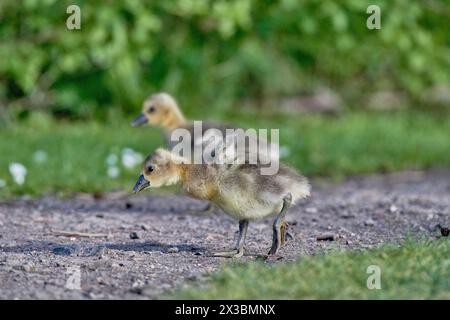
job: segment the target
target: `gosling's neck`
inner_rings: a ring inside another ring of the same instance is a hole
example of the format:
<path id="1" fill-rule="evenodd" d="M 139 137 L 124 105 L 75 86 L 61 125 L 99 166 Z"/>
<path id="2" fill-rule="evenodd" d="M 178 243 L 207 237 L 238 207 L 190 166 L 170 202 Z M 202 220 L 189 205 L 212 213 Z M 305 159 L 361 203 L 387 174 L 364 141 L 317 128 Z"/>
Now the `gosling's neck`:
<path id="1" fill-rule="evenodd" d="M 181 127 L 187 123 L 186 119 L 176 104 L 170 111 L 166 117 L 165 116 L 162 122 L 161 121 L 161 126 L 164 130 L 166 134 L 170 133 L 174 130 L 180 127 Z"/>
<path id="2" fill-rule="evenodd" d="M 166 186 L 175 185 L 180 185 L 184 186 L 185 185 L 187 181 L 188 171 L 189 167 L 185 164 L 186 160 L 183 158 L 175 155 L 171 155 L 170 166 L 171 173 L 170 177 L 165 183 Z"/>

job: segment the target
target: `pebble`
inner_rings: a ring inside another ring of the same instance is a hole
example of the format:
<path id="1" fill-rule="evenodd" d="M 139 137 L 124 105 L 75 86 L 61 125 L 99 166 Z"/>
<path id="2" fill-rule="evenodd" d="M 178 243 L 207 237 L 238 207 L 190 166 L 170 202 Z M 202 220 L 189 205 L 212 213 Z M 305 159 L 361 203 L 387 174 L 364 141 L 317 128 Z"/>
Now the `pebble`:
<path id="1" fill-rule="evenodd" d="M 179 252 L 179 248 L 177 247 L 172 247 L 168 249 L 168 253 L 177 253 Z"/>
<path id="2" fill-rule="evenodd" d="M 127 203 L 125 205 L 126 209 L 129 209 L 133 208 L 133 204 L 129 202 L 125 202 Z"/>
<path id="3" fill-rule="evenodd" d="M 36 271 L 36 267 L 33 262 L 28 262 L 24 264 L 21 267 L 22 270 L 26 272 L 32 272 Z"/>
<path id="4" fill-rule="evenodd" d="M 139 237 L 137 233 L 135 232 L 131 232 L 129 235 L 130 239 L 139 239 Z"/>
<path id="5" fill-rule="evenodd" d="M 143 280 L 139 279 L 138 279 L 132 284 L 132 288 L 139 288 L 144 286 L 145 284 Z"/>
<path id="6" fill-rule="evenodd" d="M 322 234 L 324 235 L 320 235 L 316 237 L 316 240 L 319 241 L 333 241 L 335 240 L 335 236 L 332 234 Z"/>
<path id="7" fill-rule="evenodd" d="M 367 219 L 365 222 L 364 220 L 364 225 L 367 226 L 373 226 L 375 225 L 375 221 L 372 219 L 371 218 Z"/>
<path id="8" fill-rule="evenodd" d="M 310 214 L 314 214 L 318 212 L 317 208 L 311 207 L 308 208 L 307 207 L 305 211 Z"/>

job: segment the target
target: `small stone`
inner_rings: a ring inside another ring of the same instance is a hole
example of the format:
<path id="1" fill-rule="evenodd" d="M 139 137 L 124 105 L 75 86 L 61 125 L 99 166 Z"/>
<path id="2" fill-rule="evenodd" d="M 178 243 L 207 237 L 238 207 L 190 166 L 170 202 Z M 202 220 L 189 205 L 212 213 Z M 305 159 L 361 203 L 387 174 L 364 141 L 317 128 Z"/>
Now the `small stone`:
<path id="1" fill-rule="evenodd" d="M 99 213 L 95 215 L 97 218 L 104 218 L 104 214 L 100 213 Z"/>
<path id="2" fill-rule="evenodd" d="M 133 204 L 129 202 L 126 202 L 125 207 L 126 209 L 130 209 L 133 208 Z"/>
<path id="3" fill-rule="evenodd" d="M 305 211 L 310 214 L 314 214 L 318 212 L 317 208 L 313 207 L 309 207 L 308 209 L 307 207 Z"/>
<path id="4" fill-rule="evenodd" d="M 138 279 L 132 284 L 132 288 L 141 288 L 145 285 L 144 281 L 140 280 L 142 279 Z"/>
<path id="5" fill-rule="evenodd" d="M 172 247 L 168 249 L 168 253 L 177 253 L 179 252 L 179 248 L 177 247 Z"/>
<path id="6" fill-rule="evenodd" d="M 202 256 L 203 254 L 203 252 L 198 251 L 193 254 L 197 256 Z"/>
<path id="7" fill-rule="evenodd" d="M 32 272 L 36 271 L 36 267 L 35 266 L 32 262 L 28 262 L 24 264 L 21 267 L 22 270 L 26 272 Z"/>
<path id="8" fill-rule="evenodd" d="M 364 225 L 367 226 L 373 226 L 375 225 L 375 221 L 372 219 L 371 218 L 367 219 L 365 222 L 364 220 Z"/>
<path id="9" fill-rule="evenodd" d="M 151 228 L 147 225 L 145 224 L 142 224 L 141 227 L 142 230 L 147 231 Z"/>
<path id="10" fill-rule="evenodd" d="M 135 232 L 131 232 L 129 235 L 130 239 L 139 239 L 139 237 L 137 233 Z"/>
<path id="11" fill-rule="evenodd" d="M 333 241 L 335 240 L 335 236 L 332 234 L 323 234 L 325 235 L 320 235 L 316 237 L 316 240 L 319 241 Z"/>
<path id="12" fill-rule="evenodd" d="M 390 212 L 393 213 L 397 212 L 398 210 L 398 209 L 395 205 L 391 205 L 389 209 Z"/>

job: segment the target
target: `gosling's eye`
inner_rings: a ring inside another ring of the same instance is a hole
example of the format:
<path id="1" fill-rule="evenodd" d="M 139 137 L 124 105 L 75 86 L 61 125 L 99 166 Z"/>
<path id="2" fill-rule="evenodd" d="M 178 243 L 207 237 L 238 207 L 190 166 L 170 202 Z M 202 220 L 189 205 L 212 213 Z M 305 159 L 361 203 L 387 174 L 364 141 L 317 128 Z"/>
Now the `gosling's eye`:
<path id="1" fill-rule="evenodd" d="M 150 106 L 148 110 L 149 113 L 153 113 L 155 111 L 155 107 L 154 106 Z"/>
<path id="2" fill-rule="evenodd" d="M 153 172 L 154 171 L 154 167 L 151 165 L 147 167 L 148 172 Z"/>

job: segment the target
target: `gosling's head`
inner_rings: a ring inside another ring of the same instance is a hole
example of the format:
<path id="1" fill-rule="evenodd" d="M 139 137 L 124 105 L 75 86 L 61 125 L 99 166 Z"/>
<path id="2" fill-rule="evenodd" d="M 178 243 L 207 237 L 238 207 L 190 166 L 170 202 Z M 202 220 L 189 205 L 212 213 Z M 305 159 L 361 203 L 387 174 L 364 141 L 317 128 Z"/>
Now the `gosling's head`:
<path id="1" fill-rule="evenodd" d="M 147 98 L 143 104 L 142 111 L 139 116 L 132 121 L 132 126 L 140 126 L 146 124 L 154 125 L 163 127 L 165 129 L 171 130 L 179 126 L 184 122 L 184 118 L 174 98 L 170 95 L 166 93 L 158 93 Z"/>
<path id="2" fill-rule="evenodd" d="M 184 159 L 172 154 L 171 152 L 160 148 L 155 151 L 154 153 L 147 157 L 142 166 L 142 172 L 133 189 L 133 193 L 137 193 L 149 187 L 158 187 L 172 185 L 180 181 L 181 175 L 181 171 L 180 164 L 184 163 Z"/>

